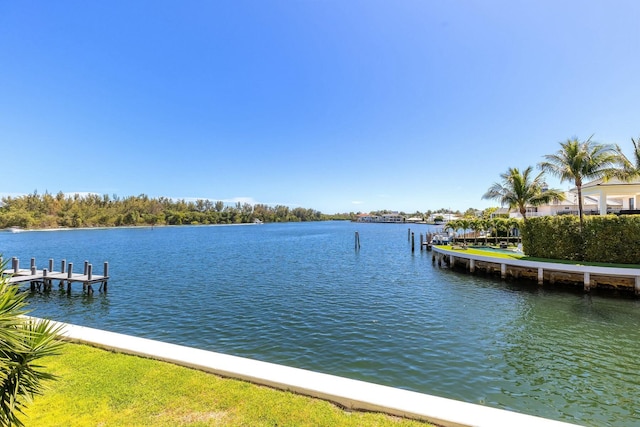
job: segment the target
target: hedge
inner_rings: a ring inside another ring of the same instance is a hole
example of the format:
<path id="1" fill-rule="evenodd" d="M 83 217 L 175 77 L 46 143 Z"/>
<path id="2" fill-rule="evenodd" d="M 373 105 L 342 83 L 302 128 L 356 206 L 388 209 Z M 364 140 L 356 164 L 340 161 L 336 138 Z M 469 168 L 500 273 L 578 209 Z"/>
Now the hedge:
<path id="1" fill-rule="evenodd" d="M 593 216 L 585 217 L 583 233 L 580 232 L 579 217 L 572 215 L 564 215 L 530 218 L 521 226 L 523 249 L 527 256 L 590 262 L 633 264 L 640 264 L 640 215 L 610 216 Z"/>

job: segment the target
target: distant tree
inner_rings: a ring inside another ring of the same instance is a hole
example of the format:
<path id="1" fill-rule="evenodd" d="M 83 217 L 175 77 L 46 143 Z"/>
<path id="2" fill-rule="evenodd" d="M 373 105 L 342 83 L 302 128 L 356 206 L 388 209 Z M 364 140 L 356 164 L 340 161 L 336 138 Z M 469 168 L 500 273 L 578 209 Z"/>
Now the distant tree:
<path id="1" fill-rule="evenodd" d="M 501 174 L 502 181 L 499 183 L 494 183 L 482 197 L 484 199 L 489 199 L 498 200 L 503 206 L 506 205 L 511 209 L 517 209 L 526 221 L 526 210 L 528 206 L 538 206 L 555 201 L 564 199 L 564 195 L 560 190 L 550 189 L 546 189 L 546 185 L 543 179 L 543 172 L 532 178 L 533 167 L 529 166 L 521 173 L 519 169 L 515 168 L 509 168 L 506 173 Z"/>
<path id="2" fill-rule="evenodd" d="M 468 209 L 464 211 L 463 216 L 466 217 L 473 218 L 478 216 L 479 211 L 473 208 L 468 208 Z"/>

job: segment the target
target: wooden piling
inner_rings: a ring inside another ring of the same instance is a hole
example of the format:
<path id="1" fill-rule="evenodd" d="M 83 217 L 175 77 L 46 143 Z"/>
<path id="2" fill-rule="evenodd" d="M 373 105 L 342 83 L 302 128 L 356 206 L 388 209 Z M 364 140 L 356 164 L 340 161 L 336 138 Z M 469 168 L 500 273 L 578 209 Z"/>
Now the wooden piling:
<path id="1" fill-rule="evenodd" d="M 585 272 L 584 275 L 584 291 L 589 293 L 591 285 L 590 280 L 590 274 L 589 272 Z"/>
<path id="2" fill-rule="evenodd" d="M 73 263 L 69 263 L 67 267 L 68 271 L 68 278 L 71 279 L 73 274 Z M 71 292 L 71 280 L 68 280 L 67 283 L 67 293 L 70 294 Z"/>
<path id="3" fill-rule="evenodd" d="M 424 243 L 424 238 L 422 233 L 420 233 L 420 250 L 422 253 L 423 249 Z"/>
<path id="4" fill-rule="evenodd" d="M 92 286 L 90 282 L 92 279 L 92 264 L 88 264 L 87 271 L 87 277 L 89 281 L 87 288 L 87 292 L 90 294 L 94 293 L 93 292 Z"/>
<path id="5" fill-rule="evenodd" d="M 108 266 L 109 268 L 108 262 L 104 262 L 103 269 L 103 275 L 105 278 L 109 277 L 108 272 Z M 103 292 L 107 292 L 107 281 L 105 280 L 102 284 L 101 288 L 105 291 Z M 359 235 L 358 237 L 358 248 L 359 246 Z"/>
<path id="6" fill-rule="evenodd" d="M 411 251 L 412 253 L 415 252 L 415 237 L 413 232 L 411 232 Z"/>
<path id="7" fill-rule="evenodd" d="M 47 278 L 48 274 L 48 270 L 49 269 L 45 268 L 43 270 L 43 278 L 42 282 L 44 287 L 44 291 L 50 290 L 48 288 L 48 282 L 50 282 Z"/>
<path id="8" fill-rule="evenodd" d="M 358 250 L 360 249 L 360 242 L 359 233 L 357 230 L 355 233 L 355 249 Z M 106 272 L 104 273 L 105 277 L 107 276 Z M 108 263 L 105 263 L 105 267 L 106 269 L 106 264 Z"/>

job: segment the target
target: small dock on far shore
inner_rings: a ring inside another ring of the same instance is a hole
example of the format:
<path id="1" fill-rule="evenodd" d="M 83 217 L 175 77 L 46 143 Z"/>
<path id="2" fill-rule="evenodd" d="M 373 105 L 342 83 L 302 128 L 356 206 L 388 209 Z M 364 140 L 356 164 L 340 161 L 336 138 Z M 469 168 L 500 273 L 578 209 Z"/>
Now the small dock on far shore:
<path id="1" fill-rule="evenodd" d="M 82 283 L 84 291 L 91 295 L 94 292 L 93 285 L 99 284 L 99 291 L 107 292 L 107 282 L 109 278 L 108 269 L 109 269 L 108 262 L 104 262 L 103 275 L 97 275 L 93 274 L 93 266 L 87 261 L 84 262 L 84 268 L 83 273 L 73 273 L 73 263 L 67 263 L 66 260 L 62 260 L 58 272 L 54 268 L 54 260 L 49 258 L 48 268 L 37 269 L 36 265 L 35 258 L 31 258 L 30 269 L 20 269 L 19 258 L 13 257 L 11 262 L 12 268 L 4 270 L 2 273 L 10 283 L 20 284 L 23 283 L 30 283 L 31 291 L 51 291 L 55 280 L 59 281 L 59 286 L 62 290 L 66 284 L 67 293 L 71 293 L 71 287 L 72 283 Z"/>

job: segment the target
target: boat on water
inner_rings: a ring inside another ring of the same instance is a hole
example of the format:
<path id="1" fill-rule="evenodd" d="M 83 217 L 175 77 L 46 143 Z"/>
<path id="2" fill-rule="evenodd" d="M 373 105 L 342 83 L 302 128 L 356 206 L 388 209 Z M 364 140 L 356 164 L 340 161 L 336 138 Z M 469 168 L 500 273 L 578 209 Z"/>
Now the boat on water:
<path id="1" fill-rule="evenodd" d="M 13 227 L 8 227 L 4 229 L 5 231 L 13 233 L 18 233 L 26 231 L 22 228 L 17 226 L 11 226 Z"/>
<path id="2" fill-rule="evenodd" d="M 445 233 L 437 233 L 433 235 L 433 237 L 431 243 L 435 245 L 445 245 L 449 244 L 450 240 L 450 238 L 449 234 Z"/>

